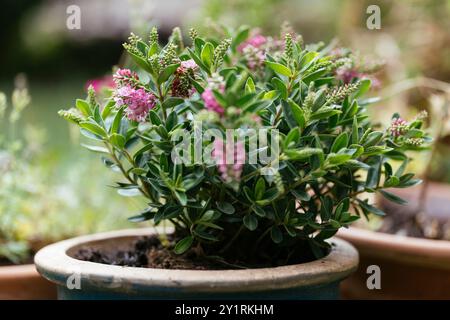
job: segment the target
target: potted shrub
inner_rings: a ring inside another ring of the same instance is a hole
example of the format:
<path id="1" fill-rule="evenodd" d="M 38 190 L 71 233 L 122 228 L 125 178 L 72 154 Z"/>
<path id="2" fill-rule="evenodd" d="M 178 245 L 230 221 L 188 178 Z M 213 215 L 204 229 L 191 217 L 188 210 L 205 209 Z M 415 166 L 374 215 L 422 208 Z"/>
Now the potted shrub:
<path id="1" fill-rule="evenodd" d="M 224 38 L 200 37 L 195 30 L 190 30 L 192 45 L 184 46 L 179 29 L 175 29 L 166 46 L 160 47 L 156 28 L 145 41 L 134 34 L 124 46 L 140 70 L 140 75 L 128 69 L 118 69 L 114 75 L 117 87 L 111 97 L 105 101 L 98 101 L 92 89 L 86 100 L 76 100 L 76 108 L 59 112 L 63 117 L 77 124 L 83 134 L 94 141 L 86 148 L 102 153 L 105 165 L 123 173 L 124 179 L 115 185 L 119 194 L 128 196 L 139 195 L 146 197 L 148 205 L 141 214 L 131 217 L 132 221 L 151 221 L 160 227 L 156 229 L 134 230 L 80 237 L 54 244 L 42 249 L 35 257 L 36 268 L 46 278 L 58 285 L 60 298 L 251 298 L 302 299 L 338 298 L 338 283 L 355 270 L 358 263 L 358 253 L 346 242 L 333 237 L 339 228 L 347 226 L 361 215 L 381 212 L 360 195 L 373 190 L 380 177 L 406 185 L 415 181 L 410 174 L 394 175 L 387 161 L 412 145 L 392 143 L 390 136 L 368 120 L 366 105 L 371 101 L 361 97 L 370 88 L 370 80 L 353 76 L 347 83 L 335 75 L 337 69 L 349 61 L 347 56 L 334 53 L 322 44 L 304 45 L 301 36 L 291 32 L 284 34 L 283 39 L 265 37 L 242 27 L 236 31 L 224 30 Z"/>
<path id="2" fill-rule="evenodd" d="M 45 131 L 24 121 L 23 117 L 31 99 L 19 76 L 9 104 L 4 93 L 0 93 L 0 121 L 4 124 L 0 139 L 0 299 L 56 299 L 56 286 L 39 275 L 33 263 L 33 255 L 41 248 L 50 243 L 78 235 L 114 229 L 130 225 L 123 218 L 123 213 L 129 206 L 124 202 L 112 202 L 105 197 L 106 192 L 91 194 L 106 183 L 107 177 L 103 180 L 98 180 L 96 184 L 85 185 L 84 177 L 93 174 L 98 166 L 86 157 L 77 157 L 77 163 L 68 164 L 60 162 L 57 167 L 49 158 L 55 159 L 56 153 L 53 148 L 45 147 Z M 99 218 L 98 209 L 107 207 L 108 215 Z M 64 171 L 60 173 L 59 167 L 64 167 Z"/>
<path id="3" fill-rule="evenodd" d="M 340 232 L 339 236 L 349 241 L 357 247 L 361 256 L 360 270 L 347 280 L 343 286 L 344 294 L 348 297 L 387 299 L 450 299 L 448 290 L 450 275 L 450 220 L 449 203 L 450 189 L 448 184 L 435 180 L 439 178 L 445 178 L 445 151 L 449 148 L 445 145 L 446 137 L 446 124 L 448 120 L 448 99 L 444 96 L 435 96 L 430 100 L 431 110 L 434 116 L 432 129 L 435 140 L 430 153 L 425 159 L 424 183 L 409 189 L 392 189 L 396 202 L 390 202 L 383 198 L 378 198 L 379 207 L 387 214 L 383 220 L 375 224 L 364 225 Z M 381 290 L 370 290 L 366 285 L 367 274 L 366 270 L 369 265 L 378 265 L 381 270 Z M 419 85 L 450 92 L 449 86 L 436 80 L 424 79 L 417 82 Z M 407 126 L 404 130 L 397 139 L 403 139 L 408 133 Z M 435 172 L 441 172 L 439 177 Z"/>

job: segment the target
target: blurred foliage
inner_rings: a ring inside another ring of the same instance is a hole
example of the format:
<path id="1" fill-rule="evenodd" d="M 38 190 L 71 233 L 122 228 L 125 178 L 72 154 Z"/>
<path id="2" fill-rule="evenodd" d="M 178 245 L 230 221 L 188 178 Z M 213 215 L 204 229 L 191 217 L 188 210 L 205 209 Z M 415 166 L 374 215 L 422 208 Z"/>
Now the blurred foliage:
<path id="1" fill-rule="evenodd" d="M 131 210 L 137 211 L 142 207 L 138 200 L 117 201 L 109 195 L 114 191 L 103 188 L 112 179 L 108 174 L 88 183 L 86 177 L 93 175 L 104 164 L 91 157 L 74 153 L 66 154 L 71 148 L 59 149 L 54 145 L 47 145 L 47 131 L 23 121 L 25 116 L 32 108 L 24 110 L 30 104 L 30 97 L 23 81 L 19 77 L 9 103 L 5 94 L 0 93 L 0 120 L 3 124 L 0 134 L 0 203 L 0 259 L 5 258 L 15 263 L 25 261 L 34 252 L 44 245 L 58 240 L 78 235 L 133 226 L 125 218 Z M 72 136 L 72 140 L 79 143 L 77 135 Z M 52 131 L 52 136 L 57 132 Z"/>

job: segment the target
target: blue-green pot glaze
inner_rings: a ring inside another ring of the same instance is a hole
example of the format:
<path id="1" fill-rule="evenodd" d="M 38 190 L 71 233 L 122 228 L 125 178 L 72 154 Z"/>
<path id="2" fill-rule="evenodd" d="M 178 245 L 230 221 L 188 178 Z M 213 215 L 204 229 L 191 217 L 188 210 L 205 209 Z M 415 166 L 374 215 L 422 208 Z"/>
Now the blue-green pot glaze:
<path id="1" fill-rule="evenodd" d="M 46 247 L 36 254 L 35 263 L 42 276 L 57 284 L 59 299 L 264 299 L 279 299 L 286 300 L 309 299 L 339 299 L 339 283 L 357 268 L 358 260 L 358 253 L 349 243 L 336 238 L 332 239 L 333 248 L 329 255 L 319 260 L 302 264 L 268 268 L 237 270 L 171 270 L 114 266 L 78 260 L 71 257 L 82 247 L 96 248 L 102 250 L 127 249 L 136 237 L 153 234 L 156 229 L 132 229 L 80 237 L 56 243 Z"/>

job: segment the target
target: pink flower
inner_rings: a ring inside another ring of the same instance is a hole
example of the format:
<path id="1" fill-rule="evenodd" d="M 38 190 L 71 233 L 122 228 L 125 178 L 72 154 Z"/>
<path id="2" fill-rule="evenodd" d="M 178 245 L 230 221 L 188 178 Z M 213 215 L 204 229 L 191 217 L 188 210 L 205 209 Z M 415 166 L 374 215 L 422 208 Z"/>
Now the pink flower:
<path id="1" fill-rule="evenodd" d="M 194 70 L 194 71 L 198 69 L 198 67 L 194 60 L 193 59 L 189 59 L 191 60 L 182 61 L 180 65 L 181 68 L 185 69 L 189 69 Z"/>
<path id="2" fill-rule="evenodd" d="M 260 35 L 255 35 L 253 36 L 242 43 L 238 46 L 237 50 L 242 53 L 246 47 L 250 46 L 256 48 L 261 48 L 265 43 L 266 45 L 267 40 L 264 36 Z"/>
<path id="3" fill-rule="evenodd" d="M 394 118 L 392 121 L 390 129 L 391 133 L 392 136 L 397 137 L 402 135 L 406 133 L 407 128 L 407 124 L 408 124 L 404 119 L 400 118 Z"/>
<path id="4" fill-rule="evenodd" d="M 337 79 L 341 80 L 346 84 L 350 83 L 354 78 L 360 78 L 361 76 L 361 74 L 357 71 L 353 69 L 349 69 L 349 68 L 344 67 L 336 70 L 336 75 Z"/>
<path id="5" fill-rule="evenodd" d="M 114 75 L 113 76 L 114 82 L 119 86 L 130 85 L 134 85 L 139 79 L 138 75 L 134 72 L 128 69 L 118 69 Z"/>
<path id="6" fill-rule="evenodd" d="M 117 107 L 126 106 L 125 113 L 128 119 L 131 120 L 141 122 L 145 121 L 147 115 L 150 109 L 154 107 L 156 103 L 156 97 L 152 94 L 141 88 L 137 89 L 130 87 L 132 86 L 127 85 L 116 90 L 114 99 Z"/>
<path id="7" fill-rule="evenodd" d="M 211 88 L 206 88 L 204 92 L 203 92 L 201 96 L 204 101 L 206 109 L 216 112 L 221 115 L 225 114 L 224 113 L 224 109 L 217 101 Z"/>
<path id="8" fill-rule="evenodd" d="M 227 142 L 226 146 L 221 139 L 216 139 L 213 143 L 214 148 L 212 154 L 212 155 L 215 160 L 222 178 L 225 182 L 238 181 L 240 180 L 242 172 L 246 157 L 245 152 L 245 147 L 242 142 L 238 141 L 234 144 L 233 142 Z M 228 162 L 231 160 L 231 163 Z"/>
<path id="9" fill-rule="evenodd" d="M 189 98 L 194 92 L 191 81 L 190 77 L 194 78 L 194 73 L 198 68 L 197 64 L 192 60 L 182 61 L 179 68 L 178 67 L 175 73 L 175 77 L 172 83 L 172 96 L 177 97 Z"/>
<path id="10" fill-rule="evenodd" d="M 92 86 L 95 92 L 98 93 L 103 89 L 107 88 L 111 88 L 112 89 L 116 87 L 116 83 L 113 81 L 113 77 L 111 76 L 105 76 L 101 78 L 92 79 L 87 81 L 85 87 L 86 91 L 90 86 Z"/>
<path id="11" fill-rule="evenodd" d="M 263 50 L 256 48 L 252 46 L 248 46 L 244 48 L 243 52 L 246 62 L 247 60 L 247 65 L 250 70 L 256 70 L 264 65 L 265 58 L 265 53 Z"/>

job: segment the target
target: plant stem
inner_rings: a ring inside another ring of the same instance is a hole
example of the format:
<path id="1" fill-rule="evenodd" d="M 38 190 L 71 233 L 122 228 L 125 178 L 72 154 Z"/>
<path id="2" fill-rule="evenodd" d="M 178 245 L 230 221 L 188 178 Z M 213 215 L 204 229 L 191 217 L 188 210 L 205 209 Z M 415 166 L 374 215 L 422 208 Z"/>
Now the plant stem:
<path id="1" fill-rule="evenodd" d="M 163 116 L 164 121 L 166 121 L 167 117 L 166 110 L 163 104 L 164 100 L 164 95 L 162 93 L 161 85 L 158 85 L 158 91 L 159 99 L 161 104 L 161 108 Z"/>

